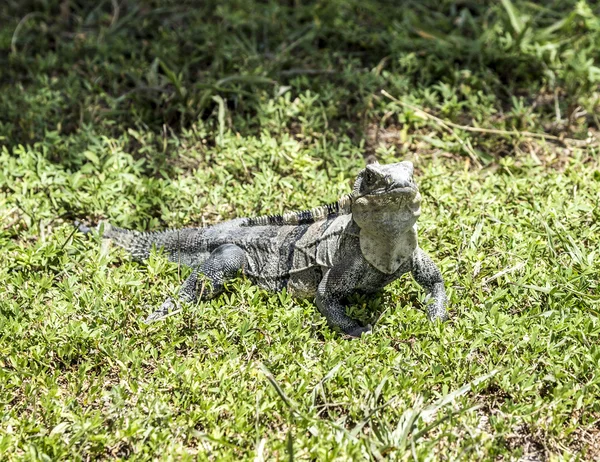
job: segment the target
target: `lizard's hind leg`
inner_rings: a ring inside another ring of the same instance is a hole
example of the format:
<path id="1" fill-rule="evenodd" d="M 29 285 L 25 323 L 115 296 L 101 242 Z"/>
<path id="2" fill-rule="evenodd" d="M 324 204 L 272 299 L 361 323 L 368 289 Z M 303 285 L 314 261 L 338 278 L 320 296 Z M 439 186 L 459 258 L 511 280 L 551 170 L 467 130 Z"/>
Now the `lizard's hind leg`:
<path id="1" fill-rule="evenodd" d="M 203 263 L 194 269 L 190 276 L 186 279 L 180 288 L 178 297 L 182 301 L 189 303 L 194 303 L 200 299 L 205 300 L 212 298 L 216 296 L 223 291 L 225 282 L 236 277 L 239 273 L 245 269 L 246 263 L 246 256 L 244 250 L 233 244 L 224 244 L 215 249 Z M 147 323 L 161 319 L 167 316 L 177 304 L 170 296 L 161 306 L 161 307 L 150 315 L 145 321 Z"/>

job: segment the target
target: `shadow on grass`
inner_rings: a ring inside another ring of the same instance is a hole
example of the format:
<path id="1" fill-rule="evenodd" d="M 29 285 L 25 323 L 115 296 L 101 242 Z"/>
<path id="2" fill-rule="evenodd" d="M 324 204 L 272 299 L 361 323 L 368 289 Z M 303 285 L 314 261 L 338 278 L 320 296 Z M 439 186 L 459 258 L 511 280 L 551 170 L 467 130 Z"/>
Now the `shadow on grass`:
<path id="1" fill-rule="evenodd" d="M 588 37 L 594 12 L 574 9 L 575 1 L 554 1 L 545 6 L 530 5 L 521 11 L 509 2 L 489 5 L 474 1 L 414 1 L 394 2 L 381 0 L 314 2 L 170 2 L 48 0 L 43 3 L 9 1 L 0 8 L 4 53 L 0 54 L 0 64 L 5 70 L 0 82 L 0 140 L 10 147 L 60 137 L 66 139 L 90 128 L 101 135 L 115 136 L 131 127 L 159 134 L 154 141 L 159 147 L 162 134 L 179 133 L 200 120 L 215 129 L 219 104 L 224 104 L 230 116 L 228 125 L 241 133 L 255 134 L 261 130 L 260 116 L 265 101 L 290 90 L 296 95 L 309 91 L 318 94 L 320 103 L 340 108 L 329 120 L 329 130 L 346 132 L 356 139 L 362 139 L 367 121 L 380 119 L 387 109 L 378 100 L 378 91 L 383 87 L 397 94 L 418 96 L 432 104 L 439 100 L 430 93 L 441 83 L 457 93 L 458 103 L 467 99 L 458 89 L 488 94 L 499 111 L 516 95 L 532 95 L 560 87 L 565 90 L 564 106 L 572 105 L 582 91 L 589 89 L 593 79 L 584 77 L 592 65 L 580 56 L 598 55 L 594 39 Z M 85 159 L 70 144 L 68 149 L 48 148 L 48 156 L 77 168 Z M 576 45 L 580 58 L 564 52 Z M 134 141 L 130 147 L 133 153 L 140 148 Z M 293 121 L 282 129 L 293 131 Z"/>

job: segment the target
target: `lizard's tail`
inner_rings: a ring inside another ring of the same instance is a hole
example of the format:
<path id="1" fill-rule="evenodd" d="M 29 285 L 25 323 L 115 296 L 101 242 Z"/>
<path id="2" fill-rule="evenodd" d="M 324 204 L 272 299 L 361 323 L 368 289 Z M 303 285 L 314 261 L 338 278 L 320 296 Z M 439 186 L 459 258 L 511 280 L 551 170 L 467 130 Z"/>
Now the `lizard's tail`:
<path id="1" fill-rule="evenodd" d="M 106 239 L 110 239 L 113 243 L 123 248 L 132 255 L 135 260 L 143 260 L 148 258 L 153 245 L 158 244 L 157 246 L 160 247 L 155 235 L 159 233 L 144 233 L 125 229 L 114 226 L 107 222 L 101 221 L 97 227 L 90 227 L 79 221 L 75 221 L 74 224 L 81 233 L 88 234 L 95 230 L 102 231 L 102 237 Z"/>
<path id="2" fill-rule="evenodd" d="M 202 229 L 198 228 L 190 228 L 160 231 L 156 232 L 142 232 L 116 227 L 107 222 L 100 222 L 95 229 L 102 232 L 102 237 L 125 249 L 136 260 L 145 260 L 149 257 L 153 247 L 165 250 L 169 259 L 173 261 L 188 265 L 192 265 L 198 259 L 197 238 Z M 75 222 L 75 226 L 82 232 L 86 234 L 95 230 L 79 222 Z"/>
<path id="3" fill-rule="evenodd" d="M 103 221 L 98 227 L 98 229 L 103 229 L 102 238 L 109 239 L 116 245 L 125 249 L 135 260 L 144 260 L 148 258 L 153 245 L 156 244 L 160 247 L 156 241 L 154 233 L 145 233 L 117 227 Z"/>

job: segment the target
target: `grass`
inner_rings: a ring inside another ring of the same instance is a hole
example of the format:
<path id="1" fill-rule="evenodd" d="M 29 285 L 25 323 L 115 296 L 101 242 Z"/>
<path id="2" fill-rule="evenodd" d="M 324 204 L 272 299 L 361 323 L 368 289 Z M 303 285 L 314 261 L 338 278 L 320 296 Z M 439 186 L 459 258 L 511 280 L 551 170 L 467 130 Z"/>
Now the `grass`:
<path id="1" fill-rule="evenodd" d="M 594 2 L 560 0 L 543 2 L 405 1 L 400 8 L 386 1 L 271 2 L 229 1 L 224 2 L 7 0 L 0 7 L 0 345 L 0 459 L 5 460 L 171 459 L 338 460 L 360 459 L 443 460 L 590 460 L 600 457 L 600 288 L 600 160 L 598 142 L 600 12 Z M 373 157 L 383 162 L 413 159 L 424 200 L 419 243 L 441 265 L 450 298 L 450 322 L 437 326 L 426 321 L 423 292 L 408 276 L 390 285 L 378 299 L 358 299 L 351 313 L 364 321 L 377 321 L 372 336 L 349 342 L 330 330 L 311 302 L 261 291 L 241 278 L 223 296 L 149 326 L 139 321 L 176 289 L 188 272 L 155 253 L 146 266 L 131 261 L 120 251 L 72 231 L 73 219 L 110 219 L 113 223 L 141 230 L 214 223 L 224 219 L 315 206 L 347 192 L 356 173 Z"/>

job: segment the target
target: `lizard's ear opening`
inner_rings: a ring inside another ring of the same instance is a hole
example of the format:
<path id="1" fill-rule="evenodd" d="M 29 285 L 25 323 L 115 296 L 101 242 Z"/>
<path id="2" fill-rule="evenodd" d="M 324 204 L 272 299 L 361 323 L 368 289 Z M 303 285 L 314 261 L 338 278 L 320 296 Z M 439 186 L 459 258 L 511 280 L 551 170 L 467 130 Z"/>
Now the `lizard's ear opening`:
<path id="1" fill-rule="evenodd" d="M 369 187 L 373 186 L 376 182 L 378 178 L 376 174 L 372 169 L 366 168 L 363 175 L 363 182 L 365 186 Z"/>

